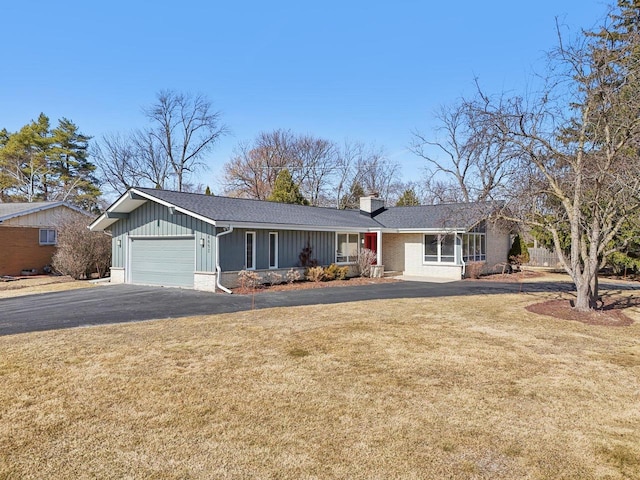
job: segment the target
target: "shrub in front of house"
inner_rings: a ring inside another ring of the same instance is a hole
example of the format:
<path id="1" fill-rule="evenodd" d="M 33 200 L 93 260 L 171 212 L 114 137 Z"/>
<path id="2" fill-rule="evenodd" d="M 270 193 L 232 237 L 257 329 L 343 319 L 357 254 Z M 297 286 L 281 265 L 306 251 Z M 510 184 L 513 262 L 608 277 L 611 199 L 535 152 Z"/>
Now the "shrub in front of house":
<path id="1" fill-rule="evenodd" d="M 254 271 L 242 270 L 238 274 L 240 284 L 240 288 L 245 289 L 253 289 L 260 284 L 261 280 L 259 274 Z"/>
<path id="2" fill-rule="evenodd" d="M 290 268 L 292 269 L 288 270 L 285 277 L 288 284 L 292 284 L 293 283 L 301 280 L 301 275 L 299 271 L 293 268 Z"/>
<path id="3" fill-rule="evenodd" d="M 305 276 L 307 280 L 314 282 L 319 282 L 323 280 L 325 275 L 323 267 L 319 266 L 314 266 L 316 267 L 309 267 L 306 271 Z"/>
<path id="4" fill-rule="evenodd" d="M 357 263 L 358 269 L 360 276 L 365 277 L 370 277 L 372 272 L 371 266 L 375 264 L 377 258 L 377 254 L 371 250 L 365 248 L 360 250 L 357 259 Z"/>
<path id="5" fill-rule="evenodd" d="M 341 267 L 335 264 L 332 264 L 324 269 L 324 276 L 326 281 L 337 280 L 344 280 L 348 273 L 350 267 L 344 266 Z"/>
<path id="6" fill-rule="evenodd" d="M 275 272 L 269 272 L 264 275 L 263 280 L 263 281 L 271 286 L 276 285 L 282 283 L 283 279 L 283 275 Z"/>

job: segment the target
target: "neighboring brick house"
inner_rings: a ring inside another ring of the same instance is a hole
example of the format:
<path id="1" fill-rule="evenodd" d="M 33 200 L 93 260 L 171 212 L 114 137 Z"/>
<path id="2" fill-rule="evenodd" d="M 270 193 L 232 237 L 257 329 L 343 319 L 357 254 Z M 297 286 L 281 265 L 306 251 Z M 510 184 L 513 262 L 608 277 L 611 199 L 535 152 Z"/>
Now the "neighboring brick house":
<path id="1" fill-rule="evenodd" d="M 510 232 L 496 228 L 489 219 L 502 205 L 496 202 L 387 207 L 378 197 L 362 197 L 359 210 L 344 210 L 141 188 L 133 188 L 122 196 L 89 226 L 94 231 L 110 230 L 112 234 L 112 255 L 111 282 L 187 287 L 203 290 L 225 289 L 237 283 L 239 270 L 255 270 L 261 275 L 275 274 L 284 275 L 289 269 L 304 267 L 303 255 L 324 266 L 332 263 L 354 266 L 362 247 L 377 253 L 377 270 L 427 278 L 458 280 L 469 273 L 466 267 L 471 263 L 485 271 L 506 260 L 510 244 Z"/>
<path id="2" fill-rule="evenodd" d="M 45 266 L 51 264 L 56 248 L 59 225 L 70 216 L 81 215 L 91 217 L 91 215 L 77 207 L 64 202 L 34 202 L 32 203 L 0 203 L 0 275 L 19 275 L 24 271 L 30 271 L 41 274 Z"/>

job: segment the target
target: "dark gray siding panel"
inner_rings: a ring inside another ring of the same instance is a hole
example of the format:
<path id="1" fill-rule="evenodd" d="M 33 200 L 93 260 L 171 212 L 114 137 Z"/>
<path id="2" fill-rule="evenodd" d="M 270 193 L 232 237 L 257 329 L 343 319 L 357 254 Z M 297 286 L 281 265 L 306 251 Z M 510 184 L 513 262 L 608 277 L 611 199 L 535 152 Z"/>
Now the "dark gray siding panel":
<path id="1" fill-rule="evenodd" d="M 245 235 L 247 231 L 254 231 L 256 235 L 256 269 L 267 269 L 269 256 L 269 232 L 278 232 L 278 250 L 279 268 L 288 268 L 300 266 L 299 254 L 306 245 L 308 239 L 312 249 L 312 258 L 316 259 L 320 265 L 327 265 L 335 261 L 335 232 L 317 232 L 274 230 L 260 230 L 236 229 L 230 234 L 220 237 L 220 262 L 222 271 L 238 271 L 246 268 L 245 261 Z"/>

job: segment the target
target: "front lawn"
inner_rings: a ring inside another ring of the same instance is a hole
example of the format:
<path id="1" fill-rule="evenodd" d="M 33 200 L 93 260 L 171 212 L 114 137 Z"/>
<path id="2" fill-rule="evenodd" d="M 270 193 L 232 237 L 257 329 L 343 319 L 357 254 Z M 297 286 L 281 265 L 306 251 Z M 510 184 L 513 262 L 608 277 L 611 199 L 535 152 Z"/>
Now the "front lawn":
<path id="1" fill-rule="evenodd" d="M 635 308 L 626 313 L 638 322 L 626 327 L 594 326 L 537 315 L 524 308 L 542 297 L 523 294 L 434 299 L 390 300 L 278 309 L 0 337 L 0 478 L 142 478 L 175 479 L 276 478 L 423 479 L 427 478 L 538 479 L 640 478 L 640 315 Z"/>

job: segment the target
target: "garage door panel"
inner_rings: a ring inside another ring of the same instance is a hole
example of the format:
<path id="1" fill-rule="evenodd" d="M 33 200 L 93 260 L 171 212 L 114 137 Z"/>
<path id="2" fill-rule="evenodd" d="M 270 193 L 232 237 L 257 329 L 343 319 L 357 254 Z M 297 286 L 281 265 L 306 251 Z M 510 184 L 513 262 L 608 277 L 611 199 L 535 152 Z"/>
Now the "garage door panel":
<path id="1" fill-rule="evenodd" d="M 131 239 L 131 283 L 138 284 L 193 287 L 193 277 L 195 265 L 194 238 L 180 238 L 178 239 Z"/>

